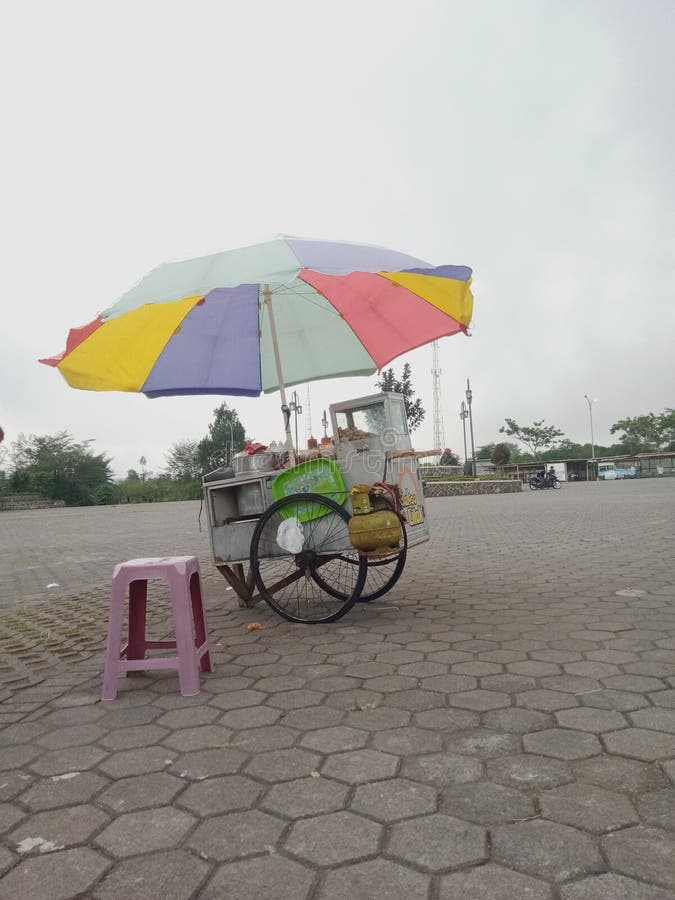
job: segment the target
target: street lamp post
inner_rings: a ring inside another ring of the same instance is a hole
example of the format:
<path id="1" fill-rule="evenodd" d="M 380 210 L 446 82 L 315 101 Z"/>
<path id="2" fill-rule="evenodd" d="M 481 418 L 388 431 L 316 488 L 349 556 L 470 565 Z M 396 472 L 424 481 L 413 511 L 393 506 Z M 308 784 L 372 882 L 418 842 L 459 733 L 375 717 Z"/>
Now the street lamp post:
<path id="1" fill-rule="evenodd" d="M 593 424 L 593 418 L 592 407 L 595 402 L 597 402 L 597 398 L 591 399 L 585 394 L 584 396 L 588 404 L 590 421 L 591 439 L 592 460 L 596 459 L 595 458 L 594 435 Z"/>
<path id="2" fill-rule="evenodd" d="M 476 478 L 476 464 L 474 440 L 472 414 L 472 393 L 469 380 L 467 377 L 467 388 L 465 393 L 468 406 L 468 411 L 470 434 L 472 457 L 472 473 L 474 478 Z"/>
<path id="3" fill-rule="evenodd" d="M 469 414 L 466 405 L 462 400 L 459 414 L 462 421 L 463 431 L 464 457 L 465 463 L 467 460 L 467 446 L 466 423 L 466 419 Z"/>
<path id="4" fill-rule="evenodd" d="M 302 407 L 299 402 L 299 398 L 297 392 L 293 391 L 289 405 L 289 410 L 294 413 L 295 446 L 296 451 L 299 449 L 298 438 L 298 415 L 302 415 Z"/>

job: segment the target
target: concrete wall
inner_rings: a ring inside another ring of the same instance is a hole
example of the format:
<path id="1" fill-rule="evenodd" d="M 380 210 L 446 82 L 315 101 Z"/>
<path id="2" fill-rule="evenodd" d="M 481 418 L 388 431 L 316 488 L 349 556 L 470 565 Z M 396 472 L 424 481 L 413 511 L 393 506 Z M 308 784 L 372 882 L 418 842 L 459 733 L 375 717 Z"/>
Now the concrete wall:
<path id="1" fill-rule="evenodd" d="M 493 480 L 487 481 L 424 482 L 424 497 L 440 497 L 479 494 L 493 494 L 522 492 L 522 482 L 515 480 Z"/>

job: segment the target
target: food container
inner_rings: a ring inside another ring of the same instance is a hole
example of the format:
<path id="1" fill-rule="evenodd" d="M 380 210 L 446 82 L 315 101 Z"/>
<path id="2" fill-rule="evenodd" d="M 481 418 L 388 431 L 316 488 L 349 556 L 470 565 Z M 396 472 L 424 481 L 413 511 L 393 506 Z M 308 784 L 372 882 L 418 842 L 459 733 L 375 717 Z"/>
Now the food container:
<path id="1" fill-rule="evenodd" d="M 254 454 L 243 454 L 235 456 L 233 460 L 233 466 L 236 474 L 243 474 L 265 472 L 273 471 L 276 467 L 277 463 L 277 454 L 267 451 L 262 451 Z"/>

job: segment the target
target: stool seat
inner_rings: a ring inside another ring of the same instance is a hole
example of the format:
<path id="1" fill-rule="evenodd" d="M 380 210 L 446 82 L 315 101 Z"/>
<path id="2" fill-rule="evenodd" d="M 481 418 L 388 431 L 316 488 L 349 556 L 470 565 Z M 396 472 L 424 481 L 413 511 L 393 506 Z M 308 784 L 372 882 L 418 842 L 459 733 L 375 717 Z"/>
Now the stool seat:
<path id="1" fill-rule="evenodd" d="M 188 697 L 198 694 L 200 689 L 199 669 L 212 672 L 198 558 L 194 556 L 171 557 L 142 558 L 126 561 L 115 566 L 113 573 L 107 645 L 102 694 L 102 700 L 114 700 L 117 694 L 118 678 L 121 674 L 148 670 L 177 669 L 181 694 Z M 147 612 L 147 580 L 162 580 L 168 583 L 171 599 L 176 640 L 148 641 L 145 636 Z M 122 648 L 122 626 L 127 588 L 129 601 L 128 644 Z M 177 652 L 171 656 L 146 658 L 147 649 L 173 649 Z"/>

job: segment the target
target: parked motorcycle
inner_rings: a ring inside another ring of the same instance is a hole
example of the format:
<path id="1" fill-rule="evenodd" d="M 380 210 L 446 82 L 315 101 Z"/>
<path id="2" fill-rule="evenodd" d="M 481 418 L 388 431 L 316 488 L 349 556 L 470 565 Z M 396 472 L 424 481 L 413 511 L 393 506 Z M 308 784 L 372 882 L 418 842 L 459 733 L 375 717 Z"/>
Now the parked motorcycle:
<path id="1" fill-rule="evenodd" d="M 548 473 L 542 470 L 529 477 L 529 486 L 531 490 L 557 489 L 561 489 L 561 483 L 558 479 L 555 473 Z"/>

